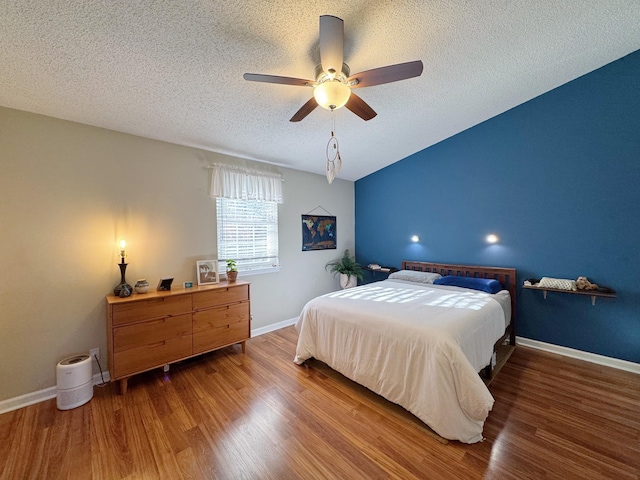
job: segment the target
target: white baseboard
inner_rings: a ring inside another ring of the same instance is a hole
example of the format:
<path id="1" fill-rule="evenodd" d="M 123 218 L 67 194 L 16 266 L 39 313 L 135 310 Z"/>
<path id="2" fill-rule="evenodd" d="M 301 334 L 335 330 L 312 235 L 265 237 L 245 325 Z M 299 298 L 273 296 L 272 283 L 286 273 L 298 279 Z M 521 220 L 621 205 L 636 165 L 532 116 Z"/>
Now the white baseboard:
<path id="1" fill-rule="evenodd" d="M 0 402 L 0 414 L 5 413 L 57 397 L 56 386 L 48 387 L 48 388 L 9 399 Z M 94 386 L 102 383 L 102 376 L 98 373 L 93 375 L 93 384 Z M 109 381 L 109 372 L 103 372 L 105 382 Z"/>
<path id="2" fill-rule="evenodd" d="M 283 328 L 293 325 L 298 321 L 298 317 L 297 317 L 286 320 L 260 328 L 252 330 L 251 333 L 252 337 L 258 336 L 264 334 Z"/>
<path id="3" fill-rule="evenodd" d="M 623 360 L 582 351 L 521 337 L 516 337 L 516 344 L 561 355 L 586 361 L 597 364 L 622 370 L 638 374 L 640 374 L 640 364 L 633 362 Z"/>

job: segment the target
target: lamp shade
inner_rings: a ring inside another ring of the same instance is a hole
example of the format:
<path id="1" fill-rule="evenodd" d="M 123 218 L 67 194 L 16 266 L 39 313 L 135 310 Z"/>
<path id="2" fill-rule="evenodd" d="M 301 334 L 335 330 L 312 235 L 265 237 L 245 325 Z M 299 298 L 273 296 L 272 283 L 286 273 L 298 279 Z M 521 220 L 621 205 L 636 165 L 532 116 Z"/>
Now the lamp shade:
<path id="1" fill-rule="evenodd" d="M 318 104 L 325 109 L 332 110 L 340 108 L 346 104 L 350 96 L 351 90 L 347 85 L 337 80 L 328 80 L 314 87 L 314 97 Z"/>

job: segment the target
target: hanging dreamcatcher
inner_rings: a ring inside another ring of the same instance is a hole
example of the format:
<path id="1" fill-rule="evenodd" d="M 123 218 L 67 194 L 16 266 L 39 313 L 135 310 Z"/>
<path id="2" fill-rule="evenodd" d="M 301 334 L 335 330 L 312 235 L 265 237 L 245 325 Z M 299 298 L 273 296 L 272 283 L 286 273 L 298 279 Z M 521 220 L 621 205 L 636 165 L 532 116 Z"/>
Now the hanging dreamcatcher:
<path id="1" fill-rule="evenodd" d="M 331 136 L 327 144 L 326 149 L 327 162 L 326 167 L 326 176 L 329 184 L 331 184 L 340 171 L 342 164 L 339 148 L 339 143 L 334 134 L 335 128 L 335 118 L 333 118 L 333 129 L 331 132 Z M 332 116 L 334 115 L 332 111 Z"/>

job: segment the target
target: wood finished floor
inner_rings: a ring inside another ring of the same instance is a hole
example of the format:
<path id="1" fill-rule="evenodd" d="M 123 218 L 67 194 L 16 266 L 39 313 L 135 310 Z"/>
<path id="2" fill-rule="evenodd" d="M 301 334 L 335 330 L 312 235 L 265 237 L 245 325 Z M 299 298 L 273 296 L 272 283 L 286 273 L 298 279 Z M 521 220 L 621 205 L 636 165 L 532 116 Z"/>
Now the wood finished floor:
<path id="1" fill-rule="evenodd" d="M 245 356 L 237 345 L 173 366 L 167 375 L 158 370 L 131 378 L 127 395 L 119 396 L 115 385 L 96 389 L 92 402 L 70 411 L 57 411 L 55 399 L 0 415 L 0 479 L 320 479 L 375 479 L 382 478 L 416 479 L 514 479 L 531 478 L 638 479 L 640 474 L 640 376 L 518 346 L 489 387 L 496 401 L 484 428 L 485 441 L 472 445 L 439 442 L 419 421 L 322 366 L 300 367 L 292 363 L 297 336 L 293 326 L 249 340 Z"/>

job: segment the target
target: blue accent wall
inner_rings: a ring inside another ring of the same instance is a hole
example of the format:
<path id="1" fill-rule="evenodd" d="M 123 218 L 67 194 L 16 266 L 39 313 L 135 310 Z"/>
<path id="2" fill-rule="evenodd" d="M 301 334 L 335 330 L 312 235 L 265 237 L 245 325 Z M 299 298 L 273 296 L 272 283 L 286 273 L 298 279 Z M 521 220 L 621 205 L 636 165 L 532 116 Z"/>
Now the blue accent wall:
<path id="1" fill-rule="evenodd" d="M 545 301 L 541 292 L 517 288 L 517 336 L 640 363 L 640 50 L 631 54 L 355 182 L 356 256 L 361 264 L 376 263 L 399 268 L 402 260 L 412 260 L 517 267 L 519 286 L 525 279 L 546 276 L 574 279 L 581 275 L 596 283 L 615 289 L 616 299 L 600 298 L 593 307 L 589 297 L 549 292 Z M 489 245 L 484 239 L 489 232 L 499 235 L 499 244 Z M 419 235 L 420 243 L 411 243 L 410 236 Z"/>

